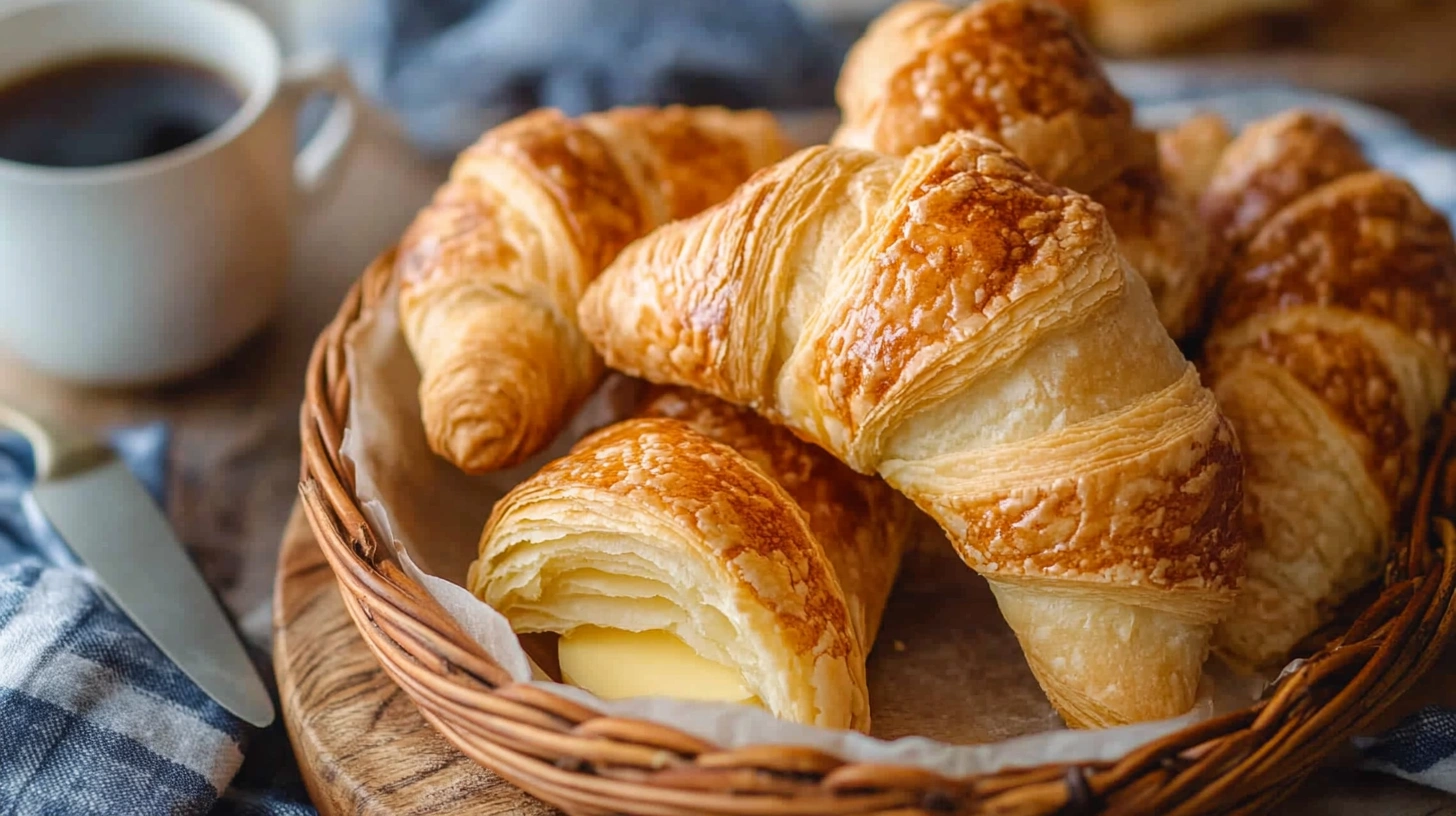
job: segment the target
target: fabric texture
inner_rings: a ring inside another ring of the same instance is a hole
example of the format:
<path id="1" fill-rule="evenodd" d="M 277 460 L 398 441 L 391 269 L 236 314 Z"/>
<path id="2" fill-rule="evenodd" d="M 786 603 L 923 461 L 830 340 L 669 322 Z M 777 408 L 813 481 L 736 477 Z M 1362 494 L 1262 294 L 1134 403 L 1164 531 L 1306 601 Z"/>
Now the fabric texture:
<path id="1" fill-rule="evenodd" d="M 1392 774 L 1416 783 L 1444 790 L 1456 794 L 1456 710 L 1435 706 L 1428 706 L 1413 714 L 1385 733 L 1375 738 L 1356 738 L 1353 743 L 1362 756 L 1362 766 L 1371 770 Z"/>
<path id="2" fill-rule="evenodd" d="M 788 0 L 454 0 L 424 3 L 413 0 L 370 0 L 340 5 L 338 21 L 322 24 L 321 39 L 346 57 L 358 86 L 377 104 L 395 116 L 416 146 L 431 152 L 452 153 L 465 147 L 490 125 L 537 107 L 556 107 L 571 115 L 623 105 L 682 103 L 771 108 L 777 110 L 833 107 L 833 86 L 848 43 L 847 38 L 803 16 Z"/>
<path id="3" fill-rule="evenodd" d="M 281 721 L 263 732 L 243 723 L 216 704 L 163 655 L 96 586 L 89 571 L 76 560 L 44 518 L 29 494 L 35 467 L 29 446 L 16 435 L 0 435 L 0 814 L 253 814 L 257 816 L 290 816 L 314 813 L 297 778 Z M 168 434 L 165 425 L 155 424 L 114 433 L 111 443 L 156 500 L 162 502 Z"/>

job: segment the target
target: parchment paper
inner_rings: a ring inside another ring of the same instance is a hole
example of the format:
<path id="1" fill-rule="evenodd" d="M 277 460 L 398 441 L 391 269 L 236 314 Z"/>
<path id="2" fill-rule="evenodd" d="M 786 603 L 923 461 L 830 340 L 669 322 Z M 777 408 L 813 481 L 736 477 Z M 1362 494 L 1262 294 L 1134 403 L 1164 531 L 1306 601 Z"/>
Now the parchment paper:
<path id="1" fill-rule="evenodd" d="M 421 427 L 417 394 L 419 374 L 399 332 L 393 289 L 376 310 L 361 317 L 346 342 L 352 384 L 351 425 L 345 433 L 344 452 L 355 464 L 359 499 L 381 540 L 392 542 L 402 564 L 515 679 L 545 684 L 557 692 L 607 713 L 662 721 L 727 747 L 764 742 L 814 746 L 853 760 L 915 765 L 955 776 L 1047 762 L 1114 759 L 1141 744 L 1220 710 L 1249 703 L 1263 686 L 1262 680 L 1235 679 L 1213 671 L 1193 712 L 1175 719 L 1095 732 L 1066 730 L 1034 680 L 983 579 L 961 564 L 938 529 L 927 522 L 908 554 L 868 668 L 874 736 L 790 724 L 754 707 L 657 699 L 602 701 L 577 688 L 553 683 L 532 664 L 504 617 L 473 597 L 462 585 L 493 502 L 589 431 L 625 415 L 635 403 L 639 385 L 616 375 L 599 390 L 549 451 L 510 471 L 469 478 L 430 452 Z"/>

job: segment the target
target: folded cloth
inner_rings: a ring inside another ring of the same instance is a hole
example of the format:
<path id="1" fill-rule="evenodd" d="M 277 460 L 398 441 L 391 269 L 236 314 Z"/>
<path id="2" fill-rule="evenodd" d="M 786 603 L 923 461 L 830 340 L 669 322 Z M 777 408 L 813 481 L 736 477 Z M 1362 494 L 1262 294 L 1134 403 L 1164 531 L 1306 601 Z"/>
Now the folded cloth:
<path id="1" fill-rule="evenodd" d="M 419 148 L 441 152 L 457 152 L 494 123 L 536 107 L 558 107 L 572 115 L 619 105 L 707 104 L 784 109 L 832 107 L 834 83 L 847 45 L 844 38 L 803 17 L 788 0 L 452 0 L 437 2 L 410 0 L 371 0 L 339 5 L 339 20 L 321 24 L 325 41 L 348 60 L 357 83 L 380 106 L 393 113 Z"/>
<path id="2" fill-rule="evenodd" d="M 1413 782 L 1456 794 L 1456 710 L 1435 706 L 1428 706 L 1409 716 L 1394 728 L 1375 738 L 1356 738 L 1353 742 L 1362 755 L 1362 767 L 1398 776 Z"/>
<path id="3" fill-rule="evenodd" d="M 79 564 L 41 514 L 28 492 L 35 473 L 30 447 L 16 435 L 0 434 L 0 812 L 75 815 L 132 813 L 204 814 L 209 813 L 289 816 L 315 813 L 300 786 L 289 774 L 290 757 L 281 724 L 261 732 L 235 718 L 207 696 L 156 648 L 98 589 L 89 571 Z M 160 504 L 165 480 L 166 425 L 156 424 L 115 433 L 111 439 L 118 453 Z"/>

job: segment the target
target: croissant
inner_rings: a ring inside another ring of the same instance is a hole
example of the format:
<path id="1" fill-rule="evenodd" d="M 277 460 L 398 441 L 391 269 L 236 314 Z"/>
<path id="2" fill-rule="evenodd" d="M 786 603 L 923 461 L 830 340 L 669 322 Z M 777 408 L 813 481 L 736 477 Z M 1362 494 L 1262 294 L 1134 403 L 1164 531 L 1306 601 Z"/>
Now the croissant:
<path id="1" fill-rule="evenodd" d="M 1423 430 L 1443 404 L 1456 362 L 1456 251 L 1448 224 L 1405 181 L 1365 167 L 1353 142 L 1335 121 L 1298 112 L 1251 125 L 1225 152 L 1206 195 L 1210 211 L 1221 215 L 1239 245 L 1205 353 L 1216 396 L 1241 439 L 1247 470 L 1243 515 L 1249 543 L 1248 575 L 1243 593 L 1216 633 L 1216 647 L 1234 666 L 1257 667 L 1282 661 L 1300 640 L 1328 621 L 1333 607 L 1381 573 L 1394 520 L 1414 492 Z"/>
<path id="2" fill-rule="evenodd" d="M 1223 253 L 1231 264 L 1256 232 L 1273 214 L 1321 184 L 1349 174 L 1371 169 L 1358 144 L 1335 120 L 1296 109 L 1252 124 L 1221 152 L 1200 200 L 1200 216 L 1223 246 Z"/>
<path id="3" fill-rule="evenodd" d="M 872 506 L 861 538 L 818 540 L 810 524 L 830 508 L 806 515 L 790 494 L 754 461 L 694 428 L 703 427 L 753 449 L 756 462 L 779 437 L 753 438 L 763 426 L 735 415 L 742 410 L 665 395 L 648 412 L 686 415 L 687 421 L 659 416 L 629 419 L 590 436 L 504 497 L 491 514 L 468 578 L 470 590 L 508 618 L 516 632 L 558 632 L 562 676 L 603 696 L 668 696 L 756 703 L 785 719 L 837 728 L 869 729 L 868 694 L 865 681 L 866 622 L 878 619 L 904 536 L 896 505 Z M 798 490 L 830 504 L 841 491 L 870 499 L 876 491 L 864 476 L 828 472 L 814 463 L 805 443 L 793 442 L 793 450 L 769 455 L 772 461 L 809 465 Z M 837 549 L 860 568 L 857 581 L 842 585 L 828 552 Z M 857 626 L 845 589 L 857 596 L 863 618 Z M 812 485 L 844 478 L 861 485 Z M 839 508 L 841 513 L 867 509 L 851 505 Z"/>
<path id="4" fill-rule="evenodd" d="M 611 366 L 656 382 L 684 384 L 754 409 L 864 473 L 877 472 L 941 524 L 967 563 L 985 575 L 1050 700 L 1073 725 L 1107 725 L 1179 714 L 1192 705 L 1213 625 L 1232 600 L 1242 570 L 1243 544 L 1227 523 L 1240 501 L 1241 475 L 1235 440 L 1197 374 L 1159 324 L 1147 288 L 1123 262 L 1100 206 L 1038 178 L 1007 149 L 962 130 L 902 159 L 832 145 L 808 148 L 756 175 L 728 200 L 691 219 L 669 224 L 628 247 L 587 291 L 579 310 L 580 326 Z"/>
<path id="5" fill-rule="evenodd" d="M 673 107 L 664 109 L 622 109 L 570 119 L 552 109 L 533 112 L 492 129 L 457 159 L 448 181 L 404 233 L 395 267 L 400 282 L 399 311 L 404 335 L 423 375 L 419 395 L 426 435 L 432 450 L 468 472 L 483 472 L 516 464 L 547 445 L 604 375 L 601 363 L 574 324 L 579 294 L 624 245 L 665 221 L 690 215 L 722 199 L 755 170 L 784 156 L 789 148 L 769 113 Z"/>
<path id="6" fill-rule="evenodd" d="M 1077 32 L 1075 21 L 1061 8 L 1044 0 L 980 0 L 959 10 L 936 0 L 904 0 L 883 13 L 849 51 L 835 90 L 844 120 L 831 143 L 902 155 L 917 147 L 935 143 L 945 133 L 967 129 L 1008 147 L 1048 181 L 1086 192 L 1111 181 L 1125 168 L 1153 158 L 1153 140 L 1134 125 L 1130 102 L 1115 90 L 1098 60 Z"/>
<path id="7" fill-rule="evenodd" d="M 1209 282 L 1207 233 L 1191 207 L 1167 184 L 1159 167 L 1154 136 L 1135 127 L 1129 101 L 1117 92 L 1064 9 L 1044 0 L 980 0 L 959 11 L 934 0 L 906 0 L 879 17 L 848 55 L 837 89 L 844 120 L 832 143 L 901 155 L 957 130 L 969 130 L 1009 147 L 1047 180 L 1088 194 L 1106 208 L 1123 253 L 1149 284 L 1162 322 L 1176 338 L 1195 330 Z"/>
<path id="8" fill-rule="evenodd" d="M 798 439 L 786 428 L 771 423 L 753 412 L 688 388 L 655 388 L 638 415 L 678 419 L 717 442 L 729 445 L 781 485 L 807 515 L 810 529 L 823 547 L 845 594 L 854 628 L 866 656 L 871 651 L 913 524 L 913 505 L 882 480 L 859 475 L 821 449 Z"/>

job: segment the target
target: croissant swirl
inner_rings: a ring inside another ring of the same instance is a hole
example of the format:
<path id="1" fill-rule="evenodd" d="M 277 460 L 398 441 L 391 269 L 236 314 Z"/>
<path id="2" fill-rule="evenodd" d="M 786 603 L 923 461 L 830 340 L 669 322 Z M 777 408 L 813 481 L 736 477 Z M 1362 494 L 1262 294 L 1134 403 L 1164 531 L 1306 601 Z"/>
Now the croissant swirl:
<path id="1" fill-rule="evenodd" d="M 656 647 L 669 637 L 691 649 L 690 662 L 728 671 L 742 686 L 737 698 L 760 702 L 778 717 L 836 728 L 869 729 L 864 639 L 826 549 L 859 546 L 855 540 L 819 541 L 789 492 L 746 456 L 694 429 L 701 425 L 760 450 L 774 439 L 753 440 L 756 430 L 733 417 L 740 409 L 659 400 L 649 411 L 686 414 L 693 419 L 633 418 L 598 432 L 518 486 L 497 504 L 482 536 L 479 555 L 467 580 L 472 591 L 508 618 L 516 632 L 561 632 L 563 644 L 582 632 L 616 631 L 618 647 L 603 656 L 622 672 L 653 672 L 632 659 L 646 653 L 629 633 L 647 633 Z M 906 526 L 891 522 L 865 535 L 886 532 L 875 567 L 893 575 Z M 865 613 L 877 621 L 884 599 L 874 579 L 854 587 L 860 602 L 879 604 Z M 693 698 L 704 691 L 701 681 L 665 693 Z M 662 683 L 679 660 L 656 662 L 656 682 Z M 890 503 L 887 514 L 870 513 L 880 522 L 905 513 Z"/>
<path id="2" fill-rule="evenodd" d="M 883 14 L 849 53 L 836 90 L 845 120 L 832 143 L 901 155 L 957 130 L 969 130 L 1009 147 L 1047 180 L 1086 193 L 1105 207 L 1124 254 L 1149 285 L 1163 323 L 1176 338 L 1195 330 L 1209 284 L 1208 235 L 1188 203 L 1165 181 L 1158 165 L 1154 136 L 1135 127 L 1130 102 L 1117 92 L 1066 11 L 1045 0 L 980 0 L 959 11 L 934 0 L 906 0 Z"/>
<path id="3" fill-rule="evenodd" d="M 1394 520 L 1415 491 L 1422 433 L 1446 397 L 1456 359 L 1456 251 L 1448 224 L 1405 181 L 1369 169 L 1351 138 L 1332 120 L 1297 111 L 1252 125 L 1225 151 L 1203 200 L 1236 253 L 1205 354 L 1215 393 L 1240 437 L 1247 465 L 1244 517 L 1250 547 L 1248 580 L 1236 606 L 1217 632 L 1217 649 L 1235 665 L 1260 666 L 1281 661 L 1299 641 L 1328 620 L 1334 606 L 1381 573 Z"/>
<path id="4" fill-rule="evenodd" d="M 1240 465 L 1234 439 L 1212 396 L 1159 324 L 1147 288 L 1124 264 L 1101 209 L 1090 200 L 1042 181 L 1004 147 L 959 131 L 902 159 L 826 145 L 804 150 L 752 178 L 727 201 L 693 218 L 667 225 L 627 248 L 585 294 L 578 314 L 583 330 L 612 366 L 651 380 L 688 385 L 757 410 L 864 473 L 877 472 L 941 523 L 966 562 L 986 576 L 1050 699 L 1073 725 L 1105 725 L 1179 714 L 1192 704 L 1213 624 L 1230 602 L 1242 571 L 1243 543 L 1225 524 L 1240 502 Z"/>
<path id="5" fill-rule="evenodd" d="M 421 370 L 420 403 L 430 448 L 468 472 L 483 472 L 516 464 L 546 446 L 603 376 L 602 365 L 576 327 L 574 317 L 579 294 L 624 245 L 669 219 L 684 217 L 724 198 L 755 170 L 786 155 L 787 147 L 770 114 L 672 106 L 665 109 L 622 109 L 570 119 L 551 109 L 533 112 L 492 129 L 457 159 L 449 180 L 403 235 L 396 266 L 401 284 L 399 307 L 404 335 Z"/>

